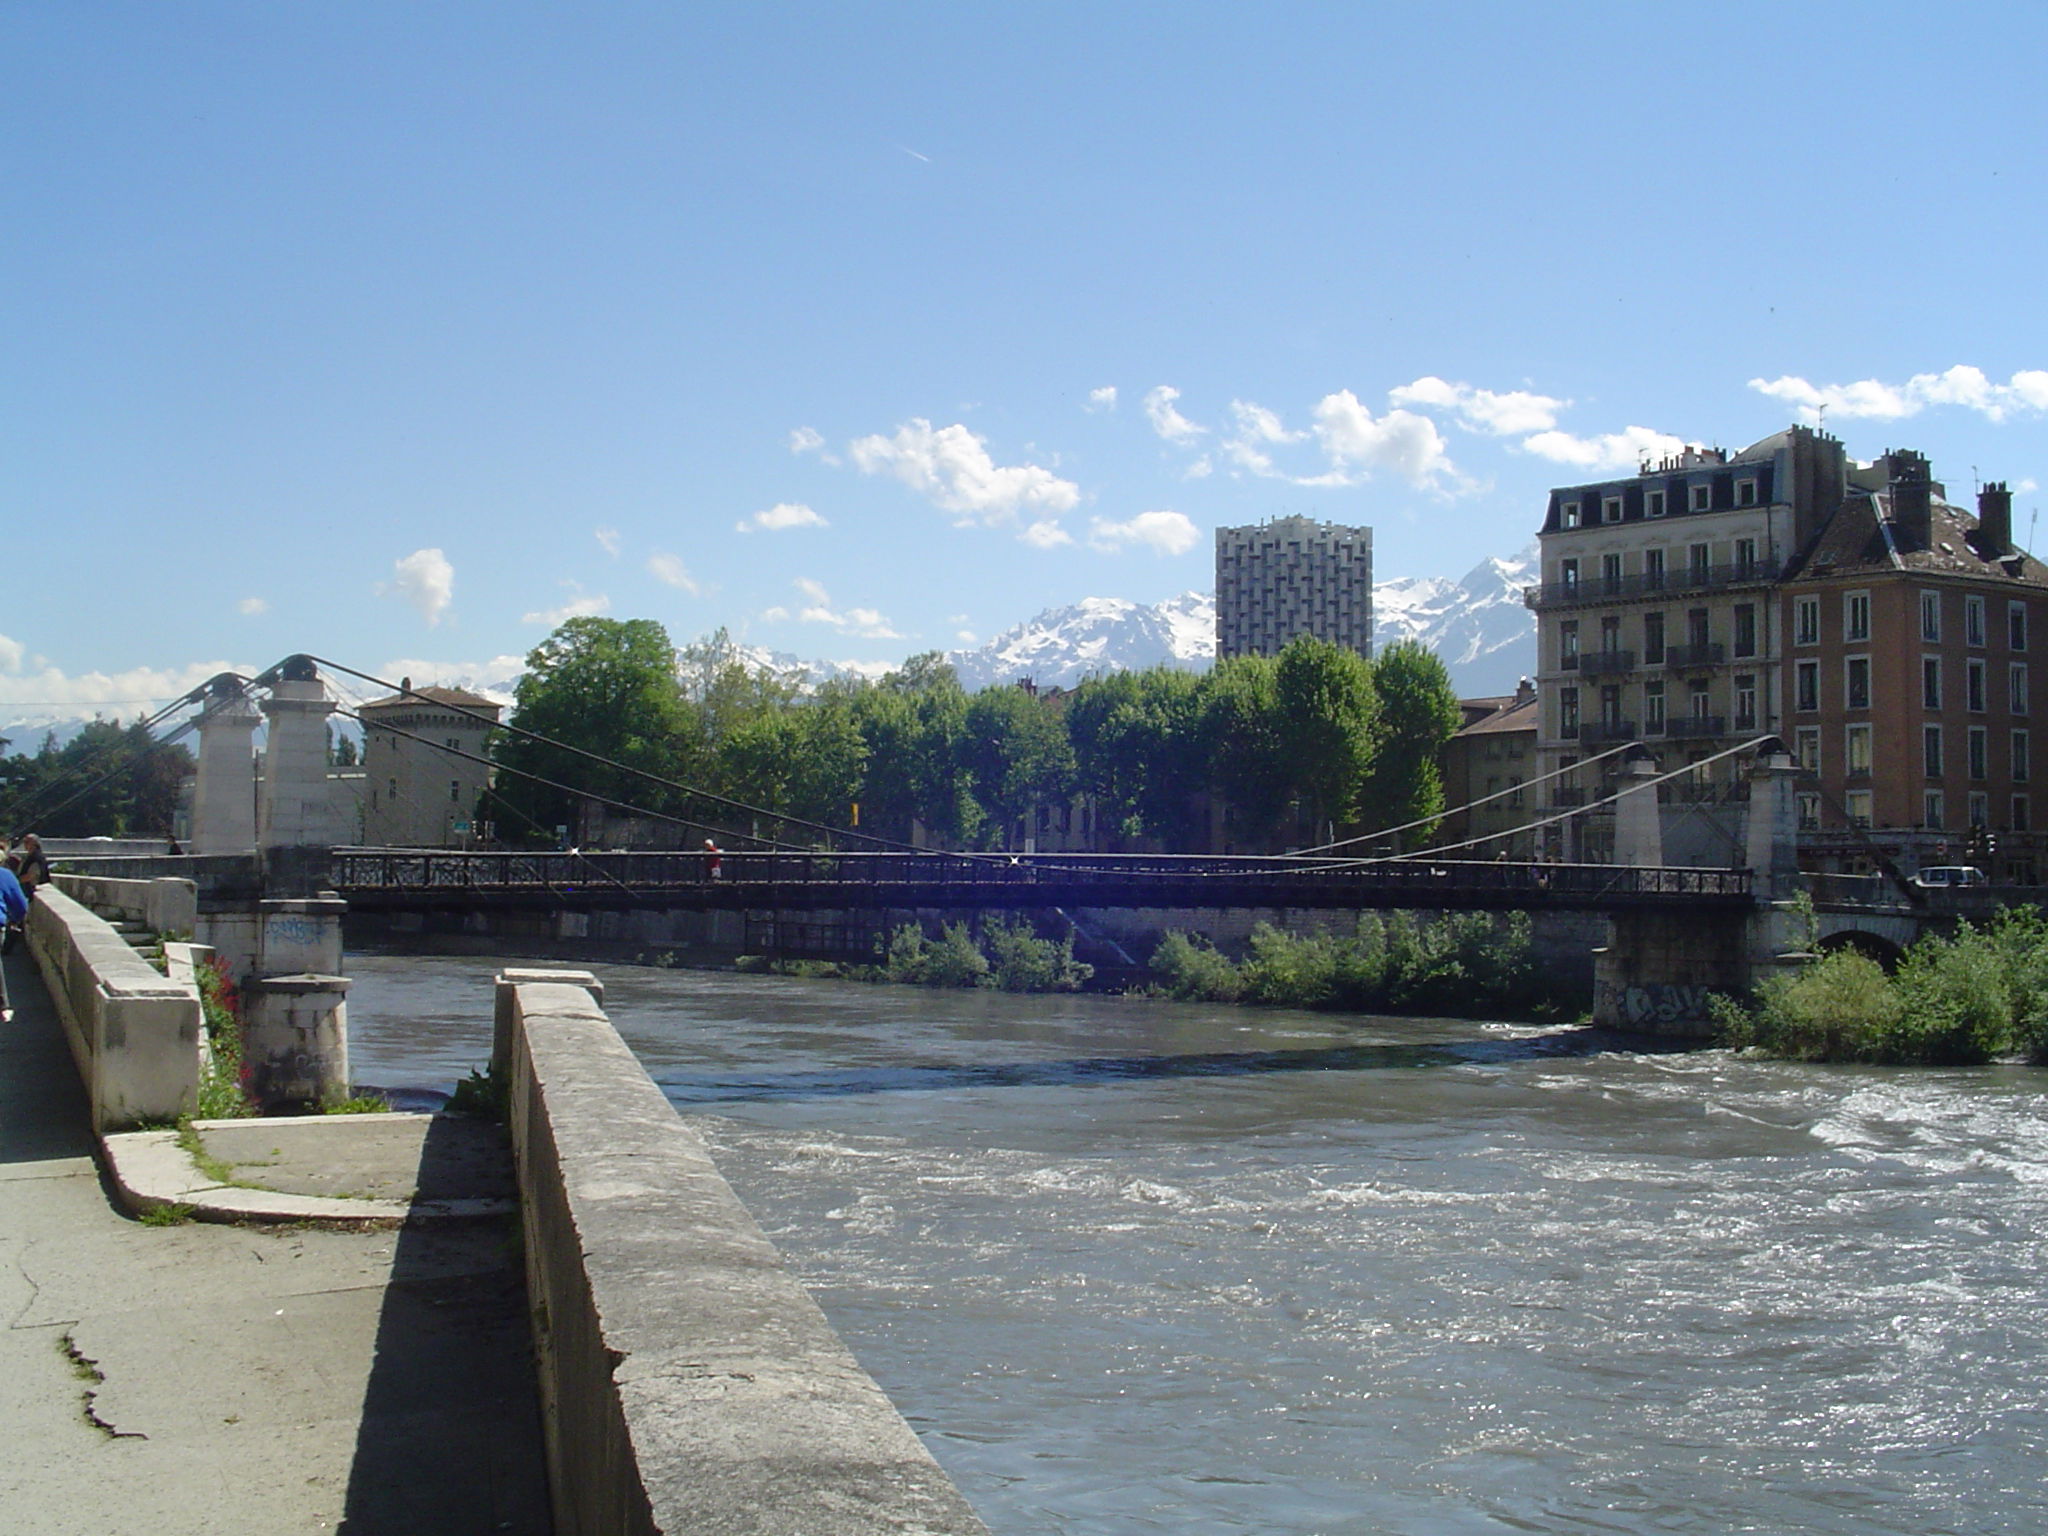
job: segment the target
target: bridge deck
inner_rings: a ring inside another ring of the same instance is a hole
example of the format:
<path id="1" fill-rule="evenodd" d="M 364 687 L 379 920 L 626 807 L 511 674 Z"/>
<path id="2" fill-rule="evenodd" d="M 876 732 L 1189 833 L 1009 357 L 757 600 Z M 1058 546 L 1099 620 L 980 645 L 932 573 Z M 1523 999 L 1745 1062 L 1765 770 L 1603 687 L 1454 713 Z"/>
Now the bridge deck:
<path id="1" fill-rule="evenodd" d="M 1041 855 L 966 855 L 950 853 L 723 853 L 715 878 L 702 853 L 525 853 L 346 848 L 334 850 L 334 888 L 358 910 L 413 910 L 486 907 L 595 909 L 800 910 L 1046 907 L 1227 907 L 1521 909 L 1612 910 L 1655 906 L 1735 908 L 1751 904 L 1751 882 L 1747 871 L 1498 862 L 1179 856 Z"/>

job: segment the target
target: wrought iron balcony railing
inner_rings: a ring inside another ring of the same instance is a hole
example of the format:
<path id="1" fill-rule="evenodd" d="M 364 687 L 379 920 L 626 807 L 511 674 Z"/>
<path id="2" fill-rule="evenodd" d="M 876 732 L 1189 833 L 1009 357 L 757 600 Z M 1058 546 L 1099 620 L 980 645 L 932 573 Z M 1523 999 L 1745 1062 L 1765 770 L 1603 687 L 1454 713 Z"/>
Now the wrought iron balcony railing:
<path id="1" fill-rule="evenodd" d="M 1789 563 L 1773 561 L 1671 570 L 1614 577 L 1582 576 L 1574 580 L 1550 581 L 1524 588 L 1524 605 L 1533 609 L 1715 590 L 1771 583 L 1781 578 Z"/>

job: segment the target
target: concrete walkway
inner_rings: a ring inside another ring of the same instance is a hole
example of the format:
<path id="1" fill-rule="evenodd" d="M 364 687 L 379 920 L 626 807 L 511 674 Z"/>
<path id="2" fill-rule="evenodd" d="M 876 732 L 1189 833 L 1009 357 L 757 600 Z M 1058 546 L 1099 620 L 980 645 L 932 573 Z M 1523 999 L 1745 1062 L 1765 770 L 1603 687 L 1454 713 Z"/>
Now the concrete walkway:
<path id="1" fill-rule="evenodd" d="M 16 1014 L 0 1031 L 0 1484 L 0 1529 L 16 1536 L 350 1533 L 545 1533 L 549 1528 L 541 1441 L 515 1229 L 505 1218 L 408 1222 L 395 1228 L 309 1222 L 144 1224 L 130 1217 L 95 1160 L 84 1101 L 49 1000 L 24 952 L 3 962 Z M 395 1126 L 385 1117 L 339 1117 L 279 1134 L 232 1130 L 211 1155 L 235 1166 L 233 1185 L 199 1176 L 191 1187 L 239 1190 L 258 1182 L 305 1199 L 463 1199 L 504 1193 L 462 1173 L 463 1158 L 482 1156 L 471 1136 Z M 462 1156 L 438 1155 L 460 1139 Z"/>

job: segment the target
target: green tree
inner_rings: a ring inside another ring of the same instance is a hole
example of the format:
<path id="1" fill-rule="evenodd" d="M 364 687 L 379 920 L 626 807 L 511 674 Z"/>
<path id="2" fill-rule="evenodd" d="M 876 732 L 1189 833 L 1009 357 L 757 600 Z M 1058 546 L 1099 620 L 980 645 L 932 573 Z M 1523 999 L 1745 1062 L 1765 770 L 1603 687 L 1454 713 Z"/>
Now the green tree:
<path id="1" fill-rule="evenodd" d="M 692 714 L 677 684 L 674 649 L 664 628 L 656 621 L 579 617 L 566 621 L 528 655 L 509 723 L 627 766 L 613 768 L 555 746 L 508 734 L 500 736 L 494 754 L 501 767 L 492 810 L 502 837 L 544 840 L 556 825 L 577 826 L 576 796 L 520 776 L 529 772 L 573 787 L 576 791 L 650 809 L 681 811 L 680 797 L 628 768 L 686 782 L 707 764 L 691 748 L 696 736 Z"/>
<path id="2" fill-rule="evenodd" d="M 973 796 L 989 820 L 982 837 L 991 845 L 1008 846 L 1020 819 L 1033 805 L 1059 801 L 1072 792 L 1075 759 L 1058 705 L 1019 686 L 983 689 L 968 702 L 957 752 Z"/>
<path id="3" fill-rule="evenodd" d="M 941 842 L 959 845 L 976 841 L 984 818 L 961 762 L 961 746 L 967 726 L 968 698 L 949 663 L 936 651 L 919 654 L 855 698 L 855 714 L 869 751 L 862 815 L 863 829 L 909 842 L 916 823 Z"/>
<path id="4" fill-rule="evenodd" d="M 117 722 L 96 719 L 60 748 L 49 733 L 34 757 L 8 759 L 4 775 L 8 828 L 16 833 L 34 830 L 62 837 L 169 835 L 182 779 L 193 771 L 193 757 L 182 744 L 159 742 L 140 720 L 125 728 Z"/>
<path id="5" fill-rule="evenodd" d="M 1331 835 L 1334 825 L 1351 821 L 1367 771 L 1372 765 L 1379 738 L 1379 709 L 1371 663 L 1354 651 L 1306 634 L 1289 641 L 1276 661 L 1274 683 L 1279 742 L 1294 788 L 1312 815 L 1312 836 L 1319 841 Z"/>
<path id="6" fill-rule="evenodd" d="M 1462 714 L 1447 670 L 1437 654 L 1414 642 L 1400 642 L 1384 650 L 1372 666 L 1379 704 L 1381 727 L 1379 747 L 1361 797 L 1362 818 L 1371 829 L 1422 821 L 1427 823 L 1403 836 L 1408 847 L 1426 843 L 1445 807 L 1440 765 L 1443 748 L 1462 723 Z"/>
<path id="7" fill-rule="evenodd" d="M 1293 783 L 1281 736 L 1275 661 L 1269 658 L 1244 654 L 1219 663 L 1204 680 L 1200 691 L 1201 727 L 1212 784 L 1238 818 L 1247 842 L 1258 843 L 1273 838 L 1293 798 Z"/>
<path id="8" fill-rule="evenodd" d="M 1199 796 L 1209 776 L 1209 755 L 1203 727 L 1202 680 L 1188 672 L 1161 667 L 1137 673 L 1119 673 L 1084 682 L 1067 705 L 1067 723 L 1075 753 L 1078 785 L 1096 798 L 1100 825 L 1116 826 L 1125 837 L 1151 836 L 1173 850 L 1190 849 L 1201 834 Z"/>

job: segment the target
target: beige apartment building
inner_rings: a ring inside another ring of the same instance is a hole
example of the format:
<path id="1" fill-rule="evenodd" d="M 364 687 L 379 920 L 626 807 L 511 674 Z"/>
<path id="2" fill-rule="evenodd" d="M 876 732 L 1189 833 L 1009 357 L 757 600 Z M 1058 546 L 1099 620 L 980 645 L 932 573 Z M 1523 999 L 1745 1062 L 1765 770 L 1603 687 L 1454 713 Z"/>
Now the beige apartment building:
<path id="1" fill-rule="evenodd" d="M 1779 736 L 1809 770 L 1801 791 L 1802 857 L 1812 868 L 1867 869 L 1891 859 L 1903 867 L 1997 857 L 2007 876 L 2033 878 L 2030 721 L 2035 680 L 2025 652 L 2048 600 L 2048 571 L 2012 546 L 2009 494 L 1986 486 L 1976 518 L 1951 505 L 1920 454 L 1893 451 L 1868 466 L 1849 460 L 1837 439 L 1798 425 L 1736 453 L 1697 448 L 1643 467 L 1638 475 L 1553 491 L 1540 537 L 1543 582 L 1525 594 L 1539 625 L 1538 775 L 1565 770 L 1544 795 L 1550 810 L 1588 804 L 1611 792 L 1628 747 L 1646 749 L 1665 770 L 1694 762 L 1698 771 L 1664 789 L 1665 857 L 1674 864 L 1728 865 L 1738 858 L 1747 744 Z M 1611 849 L 1611 821 L 1592 816 L 1554 830 L 1550 850 L 1564 858 L 1603 860 Z"/>
<path id="2" fill-rule="evenodd" d="M 364 728 L 363 840 L 366 845 L 389 847 L 464 847 L 481 840 L 475 818 L 480 799 L 489 785 L 489 770 L 483 760 L 491 726 L 499 719 L 500 706 L 486 697 L 461 689 L 434 687 L 411 689 L 407 678 L 406 691 L 363 705 L 359 712 Z"/>

